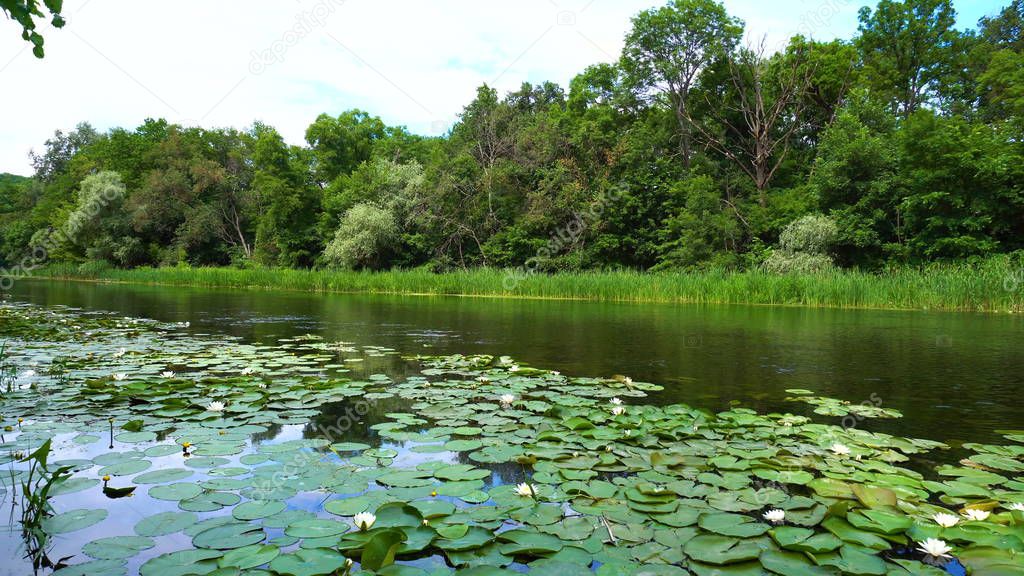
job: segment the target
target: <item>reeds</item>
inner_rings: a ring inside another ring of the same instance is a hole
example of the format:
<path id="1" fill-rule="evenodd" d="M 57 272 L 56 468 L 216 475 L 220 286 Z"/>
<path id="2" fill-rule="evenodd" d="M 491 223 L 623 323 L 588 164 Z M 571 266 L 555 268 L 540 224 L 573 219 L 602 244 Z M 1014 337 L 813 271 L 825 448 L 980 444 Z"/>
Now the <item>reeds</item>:
<path id="1" fill-rule="evenodd" d="M 1020 285 L 1021 271 L 1014 269 L 1009 258 L 995 257 L 978 263 L 934 264 L 921 267 L 899 267 L 876 273 L 842 269 L 820 274 L 778 275 L 757 271 L 737 272 L 718 270 L 683 272 L 599 271 L 540 274 L 518 277 L 504 270 L 483 268 L 438 274 L 421 269 L 374 272 L 262 268 L 244 269 L 199 267 L 114 269 L 84 271 L 72 265 L 53 266 L 39 275 L 64 278 L 162 285 L 291 290 L 317 292 L 401 294 L 676 303 L 788 305 L 849 308 L 916 309 L 998 312 L 1024 312 L 1024 285 Z"/>

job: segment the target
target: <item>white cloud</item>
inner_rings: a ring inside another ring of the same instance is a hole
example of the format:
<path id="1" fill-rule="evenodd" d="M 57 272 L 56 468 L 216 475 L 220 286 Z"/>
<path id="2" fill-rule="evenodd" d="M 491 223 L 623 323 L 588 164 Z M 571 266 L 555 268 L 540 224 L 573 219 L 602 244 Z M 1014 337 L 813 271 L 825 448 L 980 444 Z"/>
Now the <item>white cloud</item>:
<path id="1" fill-rule="evenodd" d="M 0 170 L 28 174 L 27 150 L 40 147 L 54 129 L 68 129 L 85 119 L 101 130 L 115 126 L 134 127 L 150 116 L 187 124 L 243 127 L 258 119 L 277 127 L 291 143 L 302 143 L 305 127 L 321 112 L 336 114 L 355 106 L 419 133 L 434 133 L 451 122 L 484 81 L 504 92 L 518 87 L 521 82 L 551 80 L 564 85 L 589 64 L 617 59 L 632 14 L 659 3 L 648 0 L 524 0 L 520 1 L 438 0 L 254 0 L 244 1 L 66 0 L 67 26 L 62 30 L 45 29 L 47 56 L 42 61 L 34 59 L 12 23 L 0 23 Z M 798 29 L 800 17 L 823 5 L 838 4 L 845 10 L 821 28 L 847 28 L 858 4 L 852 0 L 790 0 L 787 10 L 778 10 L 778 3 L 755 0 L 726 1 L 730 12 L 745 19 L 755 38 L 767 33 L 773 42 Z"/>

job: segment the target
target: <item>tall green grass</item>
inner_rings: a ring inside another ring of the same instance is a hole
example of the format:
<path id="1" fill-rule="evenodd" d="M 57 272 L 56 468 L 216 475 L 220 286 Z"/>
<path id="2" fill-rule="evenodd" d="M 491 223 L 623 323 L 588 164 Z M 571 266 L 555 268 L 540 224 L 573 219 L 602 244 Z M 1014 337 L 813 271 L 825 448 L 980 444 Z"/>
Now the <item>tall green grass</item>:
<path id="1" fill-rule="evenodd" d="M 380 272 L 305 270 L 266 268 L 244 269 L 220 268 L 149 268 L 100 270 L 72 265 L 56 265 L 35 274 L 59 278 L 161 285 L 268 289 L 348 293 L 407 294 L 645 302 L 789 305 L 852 308 L 920 309 L 1014 312 L 1024 311 L 1024 278 L 1007 257 L 997 257 L 975 264 L 962 263 L 898 268 L 879 273 L 839 270 L 823 274 L 777 275 L 757 271 L 739 272 L 720 271 L 674 272 L 600 271 L 532 275 L 510 283 L 507 271 L 495 269 L 478 269 L 437 274 L 422 269 Z"/>

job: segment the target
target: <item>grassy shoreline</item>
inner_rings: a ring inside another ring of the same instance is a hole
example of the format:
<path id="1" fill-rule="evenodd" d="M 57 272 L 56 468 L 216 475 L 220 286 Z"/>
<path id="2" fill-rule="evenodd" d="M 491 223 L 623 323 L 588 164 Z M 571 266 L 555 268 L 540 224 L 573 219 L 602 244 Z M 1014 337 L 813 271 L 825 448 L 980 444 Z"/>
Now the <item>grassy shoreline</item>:
<path id="1" fill-rule="evenodd" d="M 55 265 L 33 272 L 32 276 L 58 279 L 192 287 L 266 289 L 314 292 L 422 295 L 610 301 L 623 302 L 788 305 L 816 307 L 999 312 L 1024 312 L 1024 285 L 1019 285 L 1020 275 L 1004 257 L 976 265 L 958 264 L 902 269 L 876 274 L 852 271 L 838 271 L 825 274 L 781 276 L 757 272 L 731 272 L 719 271 L 654 273 L 627 271 L 562 273 L 553 275 L 533 275 L 516 280 L 503 270 L 482 269 L 436 274 L 423 270 L 369 272 L 275 269 L 191 268 L 156 268 L 84 270 L 74 265 Z"/>

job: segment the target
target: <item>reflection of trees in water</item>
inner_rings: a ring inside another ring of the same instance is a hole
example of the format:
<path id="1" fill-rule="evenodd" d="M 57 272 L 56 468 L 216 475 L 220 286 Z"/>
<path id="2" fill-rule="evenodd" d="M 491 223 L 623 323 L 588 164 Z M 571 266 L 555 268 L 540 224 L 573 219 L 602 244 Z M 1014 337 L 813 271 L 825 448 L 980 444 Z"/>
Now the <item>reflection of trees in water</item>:
<path id="1" fill-rule="evenodd" d="M 320 414 L 312 418 L 311 422 L 303 428 L 303 438 L 324 438 L 333 443 L 345 441 L 361 442 L 373 445 L 379 444 L 380 438 L 378 432 L 369 428 L 378 423 L 391 421 L 385 414 L 400 412 L 410 412 L 412 402 L 406 399 L 395 396 L 390 398 L 374 399 L 366 399 L 362 397 L 355 397 L 345 400 L 322 405 Z"/>
<path id="2" fill-rule="evenodd" d="M 269 423 L 263 423 L 263 425 L 267 426 L 267 430 L 264 432 L 253 433 L 251 437 L 254 444 L 272 440 L 281 432 L 283 426 L 279 424 Z"/>

